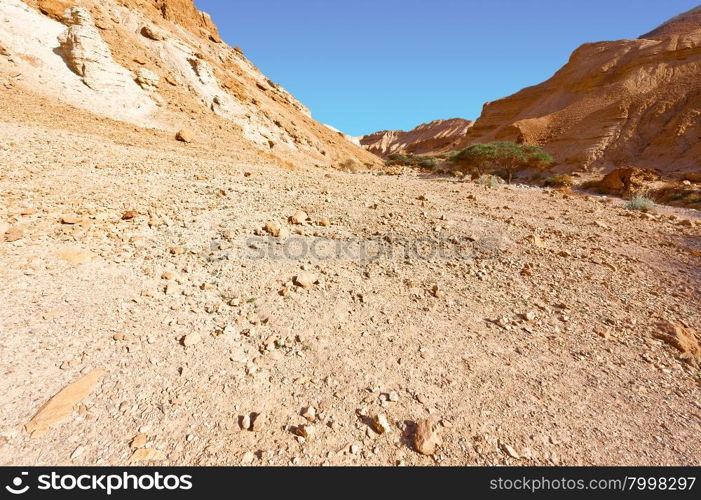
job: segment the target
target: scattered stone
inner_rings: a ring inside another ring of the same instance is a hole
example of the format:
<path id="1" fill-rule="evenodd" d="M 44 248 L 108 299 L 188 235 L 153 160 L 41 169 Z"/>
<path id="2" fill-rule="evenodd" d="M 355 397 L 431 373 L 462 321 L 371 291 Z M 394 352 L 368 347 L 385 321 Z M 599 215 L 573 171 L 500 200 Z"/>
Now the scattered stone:
<path id="1" fill-rule="evenodd" d="M 140 31 L 141 34 L 145 37 L 152 40 L 156 41 L 160 41 L 164 39 L 164 37 L 159 33 L 158 33 L 150 27 L 148 26 L 144 26 Z"/>
<path id="2" fill-rule="evenodd" d="M 414 436 L 414 444 L 416 451 L 426 456 L 434 455 L 438 446 L 442 443 L 438 433 L 433 419 L 425 419 L 418 422 Z"/>
<path id="3" fill-rule="evenodd" d="M 680 358 L 695 366 L 701 365 L 701 345 L 697 336 L 689 330 L 673 322 L 665 321 L 657 324 L 658 331 L 654 333 L 654 337 L 660 339 L 674 347 L 682 353 Z"/>
<path id="4" fill-rule="evenodd" d="M 386 416 L 383 414 L 377 414 L 372 420 L 372 428 L 379 434 L 383 434 L 389 432 L 391 428 Z"/>
<path id="5" fill-rule="evenodd" d="M 389 401 L 394 402 L 398 402 L 399 400 L 399 396 L 397 392 L 396 391 L 392 391 L 389 395 Z"/>
<path id="6" fill-rule="evenodd" d="M 175 136 L 178 141 L 186 143 L 190 143 L 194 141 L 194 135 L 192 131 L 186 128 L 179 130 Z"/>
<path id="7" fill-rule="evenodd" d="M 187 347 L 192 346 L 202 341 L 201 335 L 199 333 L 195 332 L 184 336 L 181 341 L 183 346 Z"/>
<path id="8" fill-rule="evenodd" d="M 318 277 L 314 274 L 310 272 L 303 272 L 298 275 L 294 277 L 293 282 L 296 286 L 306 289 L 312 288 L 314 284 L 318 282 Z"/>
<path id="9" fill-rule="evenodd" d="M 331 225 L 331 223 L 329 219 L 327 218 L 322 218 L 324 219 L 320 219 L 317 224 L 320 226 L 325 227 L 330 227 Z"/>
<path id="10" fill-rule="evenodd" d="M 268 221 L 265 226 L 264 229 L 267 233 L 275 237 L 279 237 L 281 232 L 281 226 L 276 222 L 272 221 Z"/>
<path id="11" fill-rule="evenodd" d="M 315 426 L 308 424 L 304 424 L 299 426 L 294 429 L 294 433 L 298 436 L 303 437 L 301 438 L 307 439 L 311 438 L 316 432 Z"/>
<path id="12" fill-rule="evenodd" d="M 505 443 L 501 443 L 501 447 L 503 451 L 509 455 L 511 457 L 515 459 L 520 459 L 521 457 L 520 456 L 513 447 Z"/>
<path id="13" fill-rule="evenodd" d="M 316 419 L 316 409 L 312 406 L 310 406 L 302 410 L 301 416 L 303 416 L 306 420 L 310 422 L 314 422 Z"/>
<path id="14" fill-rule="evenodd" d="M 249 451 L 245 452 L 241 460 L 241 464 L 248 465 L 252 464 L 255 459 L 255 454 Z"/>
<path id="15" fill-rule="evenodd" d="M 26 430 L 34 436 L 40 435 L 50 428 L 66 420 L 73 412 L 74 407 L 89 395 L 106 372 L 104 370 L 96 369 L 91 371 L 77 380 L 65 387 L 50 399 L 45 405 L 40 408 L 28 424 L 26 424 Z"/>
<path id="16" fill-rule="evenodd" d="M 146 445 L 148 441 L 148 437 L 146 434 L 140 433 L 133 437 L 130 443 L 130 447 L 133 449 L 137 449 L 142 448 Z"/>
<path id="17" fill-rule="evenodd" d="M 84 222 L 84 218 L 77 216 L 62 216 L 60 219 L 60 223 L 66 225 L 73 225 L 80 224 Z"/>
<path id="18" fill-rule="evenodd" d="M 309 217 L 306 213 L 306 212 L 300 210 L 290 217 L 289 220 L 292 224 L 300 225 L 305 223 L 309 218 Z"/>
<path id="19" fill-rule="evenodd" d="M 20 227 L 14 226 L 7 230 L 4 234 L 4 240 L 7 242 L 14 242 L 19 240 L 23 238 L 24 234 L 24 230 Z"/>
<path id="20" fill-rule="evenodd" d="M 247 415 L 242 415 L 239 419 L 239 424 L 242 430 L 251 430 L 252 428 L 252 423 L 251 418 L 249 414 L 245 414 Z"/>
<path id="21" fill-rule="evenodd" d="M 138 216 L 140 212 L 133 210 L 129 210 L 125 212 L 124 212 L 121 218 L 123 220 L 131 220 Z"/>

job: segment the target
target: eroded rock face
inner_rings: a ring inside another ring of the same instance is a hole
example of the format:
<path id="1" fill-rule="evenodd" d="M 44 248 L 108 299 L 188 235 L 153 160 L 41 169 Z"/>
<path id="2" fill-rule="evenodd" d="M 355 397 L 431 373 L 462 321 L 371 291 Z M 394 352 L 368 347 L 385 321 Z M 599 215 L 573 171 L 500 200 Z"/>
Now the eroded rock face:
<path id="1" fill-rule="evenodd" d="M 441 151 L 449 149 L 458 141 L 464 138 L 472 125 L 472 121 L 459 118 L 444 120 L 436 120 L 432 122 L 420 125 L 410 131 L 393 130 L 381 131 L 361 137 L 360 143 L 369 151 L 380 156 L 387 156 L 394 153 L 408 153 L 423 154 Z"/>
<path id="2" fill-rule="evenodd" d="M 640 39 L 585 44 L 573 53 L 568 63 L 549 80 L 500 100 L 486 104 L 482 114 L 460 146 L 472 143 L 505 140 L 543 145 L 565 167 L 572 169 L 620 166 L 627 164 L 673 172 L 696 168 L 701 157 L 701 119 L 701 83 L 698 77 L 701 72 L 701 6 L 676 18 Z"/>
<path id="3" fill-rule="evenodd" d="M 155 0 L 156 5 L 165 19 L 180 25 L 200 36 L 205 36 L 213 41 L 220 42 L 221 40 L 216 26 L 208 14 L 197 9 L 192 0 Z"/>
<path id="4" fill-rule="evenodd" d="M 131 93 L 135 99 L 139 98 L 140 90 L 135 83 L 130 72 L 115 62 L 109 48 L 102 38 L 92 19 L 90 14 L 85 8 L 73 7 L 66 12 L 64 21 L 68 26 L 65 32 L 59 37 L 60 53 L 70 69 L 80 76 L 85 84 L 93 90 L 110 90 L 116 93 Z"/>

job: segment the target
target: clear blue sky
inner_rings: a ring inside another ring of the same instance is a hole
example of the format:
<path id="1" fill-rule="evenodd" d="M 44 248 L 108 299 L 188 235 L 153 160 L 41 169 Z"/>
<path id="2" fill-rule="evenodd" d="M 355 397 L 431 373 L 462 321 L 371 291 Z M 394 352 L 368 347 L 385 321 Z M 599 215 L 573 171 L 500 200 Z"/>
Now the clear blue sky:
<path id="1" fill-rule="evenodd" d="M 350 134 L 359 135 L 383 129 L 409 129 L 422 122 L 451 117 L 478 118 L 484 102 L 503 97 L 548 78 L 567 61 L 571 52 L 584 42 L 636 38 L 670 18 L 699 4 L 699 0 L 585 0 L 574 2 L 562 0 L 245 0 L 196 0 L 197 7 L 210 13 L 227 43 L 240 46 L 248 58 L 270 78 L 286 88 L 311 109 L 315 118 Z"/>

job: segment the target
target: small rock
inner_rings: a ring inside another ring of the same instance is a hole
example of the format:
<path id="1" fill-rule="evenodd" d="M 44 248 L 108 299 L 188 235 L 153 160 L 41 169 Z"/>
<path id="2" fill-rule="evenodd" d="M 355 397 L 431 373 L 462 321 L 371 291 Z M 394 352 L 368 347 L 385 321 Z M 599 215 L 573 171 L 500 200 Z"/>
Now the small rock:
<path id="1" fill-rule="evenodd" d="M 295 434 L 306 439 L 311 438 L 316 432 L 315 426 L 307 424 L 303 424 L 295 428 Z"/>
<path id="2" fill-rule="evenodd" d="M 129 210 L 125 212 L 124 212 L 122 216 L 122 220 L 131 220 L 138 216 L 139 215 L 138 211 L 133 210 Z"/>
<path id="3" fill-rule="evenodd" d="M 250 465 L 255 459 L 255 454 L 249 451 L 245 452 L 241 460 L 241 463 L 245 465 Z"/>
<path id="4" fill-rule="evenodd" d="M 265 224 L 264 230 L 269 234 L 275 237 L 279 237 L 281 232 L 281 226 L 277 223 L 273 221 L 270 221 Z"/>
<path id="5" fill-rule="evenodd" d="M 317 224 L 320 226 L 324 227 L 328 227 L 331 226 L 331 223 L 329 219 L 327 218 L 322 218 L 324 219 L 320 219 Z"/>
<path id="6" fill-rule="evenodd" d="M 311 288 L 314 284 L 318 282 L 318 279 L 316 275 L 310 272 L 303 272 L 293 278 L 293 283 L 297 286 L 307 289 Z"/>
<path id="7" fill-rule="evenodd" d="M 155 32 L 152 28 L 148 26 L 144 26 L 140 31 L 141 34 L 145 37 L 152 40 L 156 41 L 160 41 L 164 39 L 164 37 L 159 33 Z"/>
<path id="8" fill-rule="evenodd" d="M 502 450 L 506 453 L 511 457 L 515 459 L 520 459 L 521 457 L 520 456 L 513 447 L 505 443 L 502 443 L 501 446 Z"/>
<path id="9" fill-rule="evenodd" d="M 202 338 L 201 338 L 200 334 L 195 332 L 184 336 L 181 341 L 183 345 L 183 346 L 188 347 L 197 344 L 197 343 L 201 342 Z"/>
<path id="10" fill-rule="evenodd" d="M 179 142 L 189 143 L 193 142 L 194 138 L 194 135 L 192 131 L 186 128 L 179 130 L 176 135 L 176 140 L 181 141 Z"/>
<path id="11" fill-rule="evenodd" d="M 309 218 L 309 217 L 306 212 L 300 210 L 290 217 L 289 220 L 292 224 L 300 225 L 305 223 Z"/>
<path id="12" fill-rule="evenodd" d="M 391 428 L 386 416 L 383 414 L 377 414 L 372 420 L 372 426 L 375 431 L 379 434 L 383 434 L 389 432 Z"/>
<path id="13" fill-rule="evenodd" d="M 441 444 L 441 440 L 437 432 L 433 419 L 425 419 L 418 422 L 414 436 L 414 444 L 416 451 L 424 455 L 430 456 L 435 454 L 437 447 Z"/>
<path id="14" fill-rule="evenodd" d="M 310 406 L 302 410 L 301 416 L 303 416 L 306 420 L 310 422 L 314 422 L 316 419 L 316 409 L 312 406 Z"/>
<path id="15" fill-rule="evenodd" d="M 73 225 L 82 223 L 85 220 L 81 217 L 75 216 L 62 216 L 60 219 L 60 223 L 66 225 Z"/>
<path id="16" fill-rule="evenodd" d="M 16 226 L 12 227 L 4 233 L 4 240 L 7 242 L 12 242 L 17 241 L 23 238 L 24 232 L 22 228 Z"/>
<path id="17" fill-rule="evenodd" d="M 130 443 L 130 447 L 133 449 L 137 449 L 142 448 L 146 445 L 148 441 L 148 437 L 146 434 L 140 433 L 133 437 Z"/>

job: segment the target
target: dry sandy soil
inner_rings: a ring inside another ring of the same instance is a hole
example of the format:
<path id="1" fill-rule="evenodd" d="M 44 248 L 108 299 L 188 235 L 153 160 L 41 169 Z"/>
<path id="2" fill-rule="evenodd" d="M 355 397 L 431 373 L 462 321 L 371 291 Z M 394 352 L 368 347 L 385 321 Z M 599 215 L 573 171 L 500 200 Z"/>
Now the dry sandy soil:
<path id="1" fill-rule="evenodd" d="M 701 445 L 701 404 L 698 366 L 656 336 L 659 321 L 671 321 L 697 333 L 701 328 L 701 226 L 696 212 L 660 207 L 652 216 L 629 211 L 617 200 L 517 186 L 488 189 L 473 183 L 406 172 L 398 176 L 331 171 L 313 167 L 291 170 L 243 158 L 234 151 L 177 143 L 170 134 L 117 124 L 48 104 L 40 109 L 4 98 L 0 128 L 0 233 L 0 364 L 0 464 L 249 464 L 260 465 L 379 464 L 383 465 L 546 464 L 699 464 Z M 40 408 L 62 389 L 96 368 L 105 372 L 69 403 L 60 421 L 30 422 Z M 412 438 L 417 421 L 432 416 L 442 443 L 432 457 L 416 452 Z M 379 435 L 369 423 L 379 413 L 387 417 L 387 431 Z M 358 248 L 364 242 L 384 255 L 358 259 Z M 287 219 L 302 209 L 310 218 L 297 225 Z M 260 414 L 248 430 L 247 416 Z M 446 255 L 430 254 L 441 245 Z"/>

